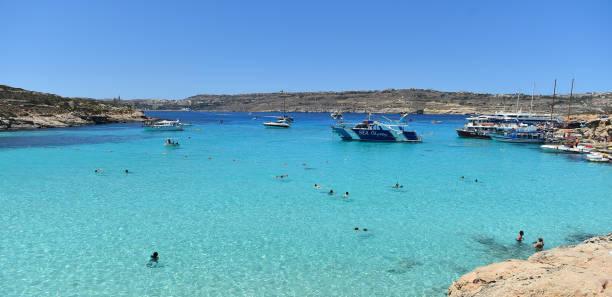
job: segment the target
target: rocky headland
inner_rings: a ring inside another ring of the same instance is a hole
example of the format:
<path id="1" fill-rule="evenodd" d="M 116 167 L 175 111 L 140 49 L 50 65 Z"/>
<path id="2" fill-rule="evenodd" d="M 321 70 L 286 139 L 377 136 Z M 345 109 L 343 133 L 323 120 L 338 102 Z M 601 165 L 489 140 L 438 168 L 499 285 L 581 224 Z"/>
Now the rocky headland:
<path id="1" fill-rule="evenodd" d="M 531 296 L 536 297 L 571 296 L 612 296 L 612 233 L 607 235 L 590 238 L 575 246 L 561 247 L 536 253 L 526 260 L 510 260 L 481 267 L 461 277 L 448 288 L 448 297 L 490 297 Z"/>
<path id="2" fill-rule="evenodd" d="M 63 127 L 79 126 L 83 125 L 141 121 L 146 119 L 142 111 L 135 109 L 131 106 L 117 100 L 97 100 L 85 98 L 68 98 L 52 94 L 29 91 L 23 89 L 0 85 L 0 131 L 7 130 L 18 130 Z"/>

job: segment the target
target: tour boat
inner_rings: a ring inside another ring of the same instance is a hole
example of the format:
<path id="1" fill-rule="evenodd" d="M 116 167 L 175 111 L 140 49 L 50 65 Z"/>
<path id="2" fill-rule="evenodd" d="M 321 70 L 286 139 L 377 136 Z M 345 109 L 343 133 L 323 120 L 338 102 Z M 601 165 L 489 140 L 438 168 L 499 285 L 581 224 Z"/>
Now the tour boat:
<path id="1" fill-rule="evenodd" d="M 516 143 L 544 143 L 546 140 L 545 133 L 534 126 L 529 126 L 525 127 L 521 127 L 507 131 L 494 133 L 490 134 L 491 138 L 496 141 Z"/>
<path id="2" fill-rule="evenodd" d="M 421 142 L 421 137 L 413 130 L 409 130 L 407 124 L 396 124 L 386 123 L 372 120 L 368 119 L 361 122 L 355 125 L 340 123 L 332 126 L 333 132 L 340 136 L 342 140 L 368 141 L 381 142 Z"/>
<path id="3" fill-rule="evenodd" d="M 145 130 L 150 131 L 182 131 L 184 125 L 178 120 L 174 121 L 166 120 L 160 120 L 156 121 L 150 122 L 144 124 Z"/>

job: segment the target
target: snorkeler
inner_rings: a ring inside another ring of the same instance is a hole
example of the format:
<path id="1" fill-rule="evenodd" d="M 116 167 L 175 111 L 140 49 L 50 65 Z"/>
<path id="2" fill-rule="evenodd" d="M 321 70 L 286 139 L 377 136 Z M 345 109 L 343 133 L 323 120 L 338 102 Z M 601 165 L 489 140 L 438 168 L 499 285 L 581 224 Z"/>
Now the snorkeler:
<path id="1" fill-rule="evenodd" d="M 127 169 L 124 170 L 125 174 L 129 174 L 129 170 Z"/>
<path id="2" fill-rule="evenodd" d="M 537 250 L 538 250 L 538 251 L 543 249 L 544 245 L 544 243 L 543 238 L 538 238 L 538 241 L 533 243 L 533 247 Z"/>
<path id="3" fill-rule="evenodd" d="M 393 188 L 398 189 L 403 188 L 403 185 L 400 185 L 397 181 L 396 183 L 393 187 Z"/>
<path id="4" fill-rule="evenodd" d="M 520 229 L 518 237 L 516 239 L 517 242 L 522 242 L 523 240 L 524 233 L 522 229 L 521 231 Z"/>
<path id="5" fill-rule="evenodd" d="M 330 192 L 329 190 L 328 195 L 334 195 L 335 194 L 332 188 L 331 190 L 330 188 Z"/>
<path id="6" fill-rule="evenodd" d="M 348 199 L 349 197 L 349 192 L 345 192 L 343 196 L 343 198 Z"/>
<path id="7" fill-rule="evenodd" d="M 321 186 L 317 184 L 314 184 L 314 188 L 317 189 L 321 189 Z"/>

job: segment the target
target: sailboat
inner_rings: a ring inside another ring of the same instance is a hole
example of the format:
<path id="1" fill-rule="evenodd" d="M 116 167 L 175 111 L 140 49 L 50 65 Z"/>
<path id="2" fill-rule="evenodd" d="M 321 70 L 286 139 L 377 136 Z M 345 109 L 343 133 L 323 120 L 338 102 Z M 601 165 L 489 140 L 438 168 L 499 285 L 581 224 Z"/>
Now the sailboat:
<path id="1" fill-rule="evenodd" d="M 286 97 L 283 97 L 283 115 L 281 116 L 275 117 L 277 121 L 271 121 L 265 122 L 262 124 L 266 127 L 277 128 L 288 128 L 290 127 L 292 122 L 293 122 L 293 118 L 287 115 L 286 112 Z"/>

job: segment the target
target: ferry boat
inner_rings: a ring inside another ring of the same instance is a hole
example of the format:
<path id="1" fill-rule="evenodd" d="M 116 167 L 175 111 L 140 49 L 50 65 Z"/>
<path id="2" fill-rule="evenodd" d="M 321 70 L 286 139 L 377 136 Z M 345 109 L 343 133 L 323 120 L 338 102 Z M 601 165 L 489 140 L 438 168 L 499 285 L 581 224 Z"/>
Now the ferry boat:
<path id="1" fill-rule="evenodd" d="M 338 135 L 339 135 L 342 140 L 349 141 L 353 140 L 358 141 L 389 142 L 422 142 L 421 137 L 413 130 L 409 130 L 407 124 L 391 124 L 367 119 L 355 125 L 340 123 L 332 126 L 332 131 Z"/>
<path id="2" fill-rule="evenodd" d="M 145 123 L 144 127 L 146 131 L 182 131 L 183 129 L 183 125 L 178 119 L 175 121 L 165 120 L 161 120 L 150 122 Z"/>
<path id="3" fill-rule="evenodd" d="M 498 141 L 516 143 L 544 143 L 546 140 L 546 136 L 543 130 L 538 129 L 534 126 L 528 126 L 526 127 L 520 127 L 516 129 L 512 129 L 508 131 L 503 132 L 499 132 L 490 134 L 492 139 Z"/>

